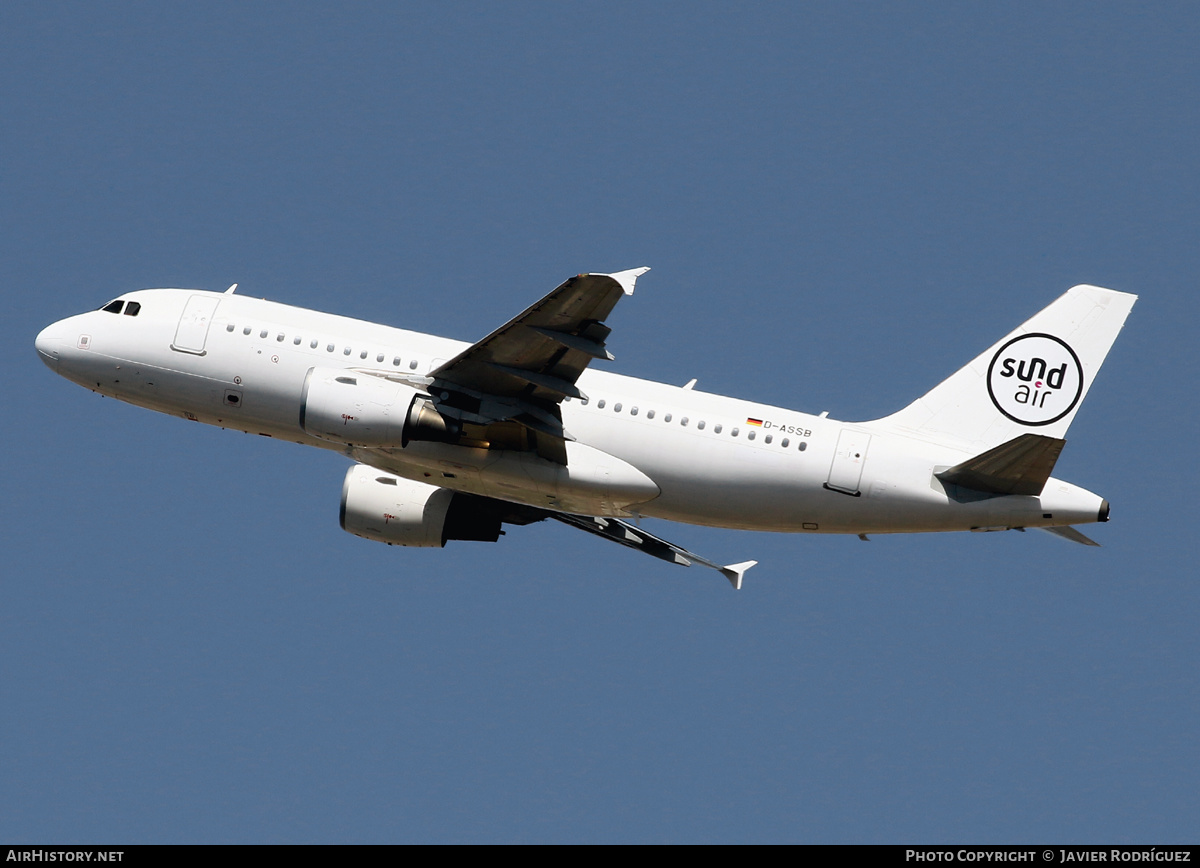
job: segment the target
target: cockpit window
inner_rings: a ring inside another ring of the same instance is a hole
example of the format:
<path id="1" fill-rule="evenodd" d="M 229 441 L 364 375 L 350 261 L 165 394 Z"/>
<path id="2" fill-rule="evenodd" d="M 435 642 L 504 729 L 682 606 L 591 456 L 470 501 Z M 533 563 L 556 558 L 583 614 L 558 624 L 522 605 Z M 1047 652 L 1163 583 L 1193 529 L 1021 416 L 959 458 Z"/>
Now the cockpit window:
<path id="1" fill-rule="evenodd" d="M 123 313 L 128 316 L 137 316 L 141 308 L 141 304 L 132 300 L 127 305 Z"/>
<path id="2" fill-rule="evenodd" d="M 120 313 L 124 302 L 125 301 L 119 299 L 111 302 L 100 309 L 104 311 L 115 313 Z"/>

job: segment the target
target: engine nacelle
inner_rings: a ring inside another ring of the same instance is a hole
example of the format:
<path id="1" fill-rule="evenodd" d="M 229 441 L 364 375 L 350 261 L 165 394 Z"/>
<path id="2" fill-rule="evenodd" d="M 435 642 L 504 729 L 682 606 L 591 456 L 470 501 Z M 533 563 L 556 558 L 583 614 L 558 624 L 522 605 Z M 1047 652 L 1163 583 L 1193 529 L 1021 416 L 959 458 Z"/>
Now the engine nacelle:
<path id="1" fill-rule="evenodd" d="M 421 547 L 442 547 L 448 539 L 496 542 L 501 532 L 501 514 L 493 510 L 475 508 L 481 499 L 392 475 L 360 463 L 350 468 L 344 480 L 339 521 L 343 529 L 357 536 L 394 545 Z"/>
<path id="2" fill-rule="evenodd" d="M 371 375 L 341 369 L 314 367 L 307 372 L 302 391 L 299 424 L 305 432 L 318 438 L 346 444 L 373 447 L 403 446 L 413 440 L 455 442 L 461 427 L 453 420 L 447 420 L 438 413 L 429 397 L 406 384 Z"/>

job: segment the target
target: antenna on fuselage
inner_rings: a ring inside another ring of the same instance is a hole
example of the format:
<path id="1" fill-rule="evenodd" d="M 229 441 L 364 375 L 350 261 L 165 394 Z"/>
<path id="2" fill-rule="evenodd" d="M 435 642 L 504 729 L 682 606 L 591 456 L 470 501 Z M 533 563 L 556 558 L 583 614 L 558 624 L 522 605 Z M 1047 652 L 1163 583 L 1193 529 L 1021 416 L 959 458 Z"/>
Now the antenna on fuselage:
<path id="1" fill-rule="evenodd" d="M 238 285 L 237 283 L 234 283 L 226 290 L 224 294 L 233 294 L 235 291 Z"/>

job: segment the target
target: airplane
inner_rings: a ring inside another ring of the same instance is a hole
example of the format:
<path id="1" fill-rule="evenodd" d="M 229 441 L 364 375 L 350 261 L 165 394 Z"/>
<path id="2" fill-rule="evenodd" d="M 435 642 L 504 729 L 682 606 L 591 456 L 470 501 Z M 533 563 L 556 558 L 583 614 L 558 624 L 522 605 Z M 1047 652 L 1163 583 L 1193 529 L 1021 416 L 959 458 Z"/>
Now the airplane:
<path id="1" fill-rule="evenodd" d="M 1051 476 L 1069 427 L 1137 296 L 1089 285 L 1075 286 L 918 400 L 889 416 L 854 423 L 700 391 L 597 370 L 591 363 L 611 361 L 606 318 L 649 268 L 574 275 L 521 314 L 473 344 L 235 294 L 237 284 L 222 292 L 171 288 L 130 291 L 94 310 L 55 322 L 36 336 L 37 355 L 56 373 L 97 393 L 189 420 L 339 451 L 352 460 L 341 491 L 340 524 L 353 535 L 394 545 L 436 547 L 452 540 L 497 541 L 504 526 L 552 519 L 676 564 L 710 566 L 739 590 L 753 561 L 722 565 L 641 529 L 642 516 L 705 526 L 780 532 L 854 534 L 1043 529 L 1081 544 L 1098 545 L 1073 526 L 1109 520 L 1110 503 L 1094 493 Z"/>

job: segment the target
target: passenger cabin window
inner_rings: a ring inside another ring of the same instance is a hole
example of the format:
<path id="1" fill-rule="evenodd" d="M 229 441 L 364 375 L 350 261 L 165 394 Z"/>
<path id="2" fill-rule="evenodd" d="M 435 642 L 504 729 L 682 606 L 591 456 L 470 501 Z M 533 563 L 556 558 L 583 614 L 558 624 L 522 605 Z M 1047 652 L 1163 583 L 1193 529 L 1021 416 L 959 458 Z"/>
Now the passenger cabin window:
<path id="1" fill-rule="evenodd" d="M 364 350 L 360 352 L 360 359 L 366 360 L 368 353 L 368 351 Z"/>
<path id="2" fill-rule="evenodd" d="M 128 316 L 137 316 L 141 308 L 141 304 L 132 300 L 125 307 L 124 314 Z"/>
<path id="3" fill-rule="evenodd" d="M 638 414 L 638 408 L 635 406 L 631 408 L 630 413 L 631 416 L 637 416 Z"/>
<path id="4" fill-rule="evenodd" d="M 783 438 L 781 442 L 781 447 L 786 449 L 789 445 L 789 439 L 787 438 Z"/>
<path id="5" fill-rule="evenodd" d="M 334 352 L 335 346 L 333 343 L 329 343 L 326 348 L 326 351 L 330 353 Z"/>
<path id="6" fill-rule="evenodd" d="M 268 335 L 268 330 L 264 329 L 260 331 L 260 339 L 265 339 Z"/>
<path id="7" fill-rule="evenodd" d="M 415 358 L 409 362 L 409 369 L 414 370 L 418 367 L 418 362 Z"/>
<path id="8" fill-rule="evenodd" d="M 376 358 L 376 362 L 379 363 L 383 363 L 385 358 L 384 354 L 383 353 L 379 353 Z"/>
<path id="9" fill-rule="evenodd" d="M 597 403 L 597 409 L 604 409 L 606 405 L 605 399 L 600 399 Z"/>
<path id="10" fill-rule="evenodd" d="M 401 357 L 397 356 L 393 358 L 392 362 L 393 366 L 399 366 L 401 363 Z"/>
<path id="11" fill-rule="evenodd" d="M 276 338 L 277 342 L 282 342 L 285 338 L 285 334 L 281 332 L 281 333 L 278 334 Z"/>
<path id="12" fill-rule="evenodd" d="M 348 346 L 344 348 L 343 353 L 345 356 L 349 356 L 353 350 Z"/>
<path id="13" fill-rule="evenodd" d="M 122 300 L 114 300 L 103 307 L 102 310 L 107 312 L 120 313 L 121 310 L 124 303 Z"/>
<path id="14" fill-rule="evenodd" d="M 298 335 L 294 338 L 293 343 L 294 345 L 298 346 L 300 345 L 302 341 L 302 337 Z"/>
<path id="15" fill-rule="evenodd" d="M 623 405 L 619 402 L 613 406 L 614 412 L 620 413 Z"/>
<path id="16" fill-rule="evenodd" d="M 664 422 L 669 424 L 672 420 L 672 414 L 668 413 L 664 416 Z"/>
<path id="17" fill-rule="evenodd" d="M 753 429 L 748 432 L 748 439 L 750 440 L 754 440 L 756 435 L 756 433 Z"/>
<path id="18" fill-rule="evenodd" d="M 697 426 L 698 430 L 704 430 L 706 423 L 703 419 L 697 423 Z"/>
<path id="19" fill-rule="evenodd" d="M 227 325 L 226 330 L 231 333 L 235 330 L 236 326 L 232 323 L 231 323 Z"/>
<path id="20" fill-rule="evenodd" d="M 768 434 L 766 435 L 765 436 L 765 441 L 768 445 L 772 442 L 773 436 L 774 435 Z"/>
<path id="21" fill-rule="evenodd" d="M 718 423 L 714 427 L 714 433 L 719 434 L 722 432 L 722 425 Z"/>
<path id="22" fill-rule="evenodd" d="M 655 410 L 652 409 L 647 411 L 647 418 L 650 419 L 654 419 L 655 417 Z"/>
<path id="23" fill-rule="evenodd" d="M 252 330 L 250 326 L 247 326 L 243 328 L 243 335 L 247 336 L 251 334 L 251 330 Z"/>
<path id="24" fill-rule="evenodd" d="M 802 440 L 799 444 L 798 449 L 800 451 L 805 451 L 807 447 L 807 441 Z"/>
<path id="25" fill-rule="evenodd" d="M 318 346 L 319 342 L 317 339 L 312 339 L 310 343 L 310 348 L 315 350 Z"/>
<path id="26" fill-rule="evenodd" d="M 686 427 L 688 424 L 688 417 L 682 417 L 680 421 L 681 426 Z"/>

